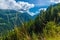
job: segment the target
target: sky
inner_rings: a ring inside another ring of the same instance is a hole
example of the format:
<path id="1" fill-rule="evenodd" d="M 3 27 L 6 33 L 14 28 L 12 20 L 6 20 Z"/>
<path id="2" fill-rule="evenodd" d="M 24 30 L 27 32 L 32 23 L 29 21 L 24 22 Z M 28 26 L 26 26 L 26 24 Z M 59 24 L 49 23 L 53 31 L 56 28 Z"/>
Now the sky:
<path id="1" fill-rule="evenodd" d="M 46 10 L 47 9 L 49 5 L 51 5 L 55 4 L 60 3 L 60 0 L 0 0 L 0 9 L 10 9 L 18 11 L 22 13 L 26 12 L 30 15 L 32 16 L 37 15 L 40 11 L 41 10 Z"/>

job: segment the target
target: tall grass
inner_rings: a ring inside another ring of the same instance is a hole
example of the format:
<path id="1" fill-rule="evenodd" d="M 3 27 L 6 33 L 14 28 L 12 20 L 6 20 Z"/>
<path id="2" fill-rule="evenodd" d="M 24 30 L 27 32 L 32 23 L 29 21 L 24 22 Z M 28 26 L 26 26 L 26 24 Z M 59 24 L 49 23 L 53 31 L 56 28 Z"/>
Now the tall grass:
<path id="1" fill-rule="evenodd" d="M 38 34 L 34 32 L 35 30 L 31 30 L 31 27 L 34 29 L 35 26 L 34 24 L 34 21 L 31 20 L 30 22 L 25 22 L 23 23 L 23 21 L 22 20 L 20 20 L 22 24 L 20 27 L 17 27 L 16 23 L 14 22 L 15 23 L 14 26 L 15 26 L 14 29 L 12 29 L 12 30 L 8 31 L 7 35 L 4 35 L 4 36 L 1 35 L 0 37 L 0 40 L 59 40 L 60 39 L 60 25 L 57 24 L 55 22 L 51 21 L 46 24 L 44 29 L 43 29 L 43 33 L 41 34 L 41 33 L 39 33 Z M 14 20 L 17 21 L 17 19 Z M 8 21 L 9 21 L 9 20 Z M 34 26 L 33 25 L 34 25 Z M 37 28 L 36 28 L 37 29 Z M 30 31 L 31 30 L 31 31 Z"/>
<path id="2" fill-rule="evenodd" d="M 55 26 L 57 25 L 53 22 L 49 22 L 45 25 L 47 26 L 43 29 L 43 33 L 42 34 L 38 33 L 39 34 L 34 33 L 33 29 L 32 32 L 32 34 L 30 34 L 28 30 L 28 26 L 27 25 L 23 25 L 20 27 L 14 27 L 14 29 L 8 32 L 7 36 L 0 37 L 0 40 L 60 40 L 60 26 Z"/>

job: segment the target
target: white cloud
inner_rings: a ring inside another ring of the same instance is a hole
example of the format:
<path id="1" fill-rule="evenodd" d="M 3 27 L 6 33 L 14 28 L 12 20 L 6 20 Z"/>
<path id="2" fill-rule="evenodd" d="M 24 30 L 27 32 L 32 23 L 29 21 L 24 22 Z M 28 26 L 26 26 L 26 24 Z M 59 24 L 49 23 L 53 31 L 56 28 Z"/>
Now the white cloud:
<path id="1" fill-rule="evenodd" d="M 47 8 L 40 8 L 39 11 L 44 10 L 45 12 Z"/>
<path id="2" fill-rule="evenodd" d="M 29 9 L 34 7 L 34 4 L 30 4 L 27 2 L 23 2 L 21 1 L 17 2 L 14 0 L 0 0 L 0 9 L 11 9 L 20 11 L 24 11 L 29 10 Z"/>
<path id="3" fill-rule="evenodd" d="M 32 16 L 36 15 L 36 13 L 32 12 L 31 13 L 28 9 L 27 12 L 27 13 L 31 15 Z"/>
<path id="4" fill-rule="evenodd" d="M 50 2 L 55 3 L 60 3 L 60 0 L 50 0 Z"/>
<path id="5" fill-rule="evenodd" d="M 29 9 L 34 7 L 34 4 L 30 4 L 27 2 L 18 2 L 19 6 L 20 4 L 21 9 L 28 10 L 29 10 Z"/>
<path id="6" fill-rule="evenodd" d="M 28 12 L 28 14 L 33 15 L 34 15 L 31 11 L 30 13 L 28 10 L 34 7 L 34 4 L 29 4 L 31 3 L 19 1 L 17 2 L 14 0 L 0 0 L 0 9 L 11 9 L 16 10 L 22 13 L 27 12 L 27 10 Z"/>

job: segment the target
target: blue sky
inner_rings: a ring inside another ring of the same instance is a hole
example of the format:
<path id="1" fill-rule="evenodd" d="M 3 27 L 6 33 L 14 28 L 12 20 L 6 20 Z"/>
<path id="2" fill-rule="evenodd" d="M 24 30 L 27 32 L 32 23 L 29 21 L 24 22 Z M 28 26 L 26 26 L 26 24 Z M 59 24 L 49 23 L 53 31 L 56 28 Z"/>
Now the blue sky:
<path id="1" fill-rule="evenodd" d="M 49 7 L 47 6 L 57 3 L 59 3 L 60 0 L 16 0 L 17 2 L 20 1 L 27 2 L 31 4 L 34 4 L 36 6 L 32 8 L 28 11 L 35 13 L 33 14 L 36 14 L 39 13 L 40 9 L 45 9 Z M 36 12 L 37 12 L 38 13 L 36 13 Z"/>
<path id="2" fill-rule="evenodd" d="M 46 10 L 46 7 L 47 9 L 49 5 L 54 4 L 60 3 L 60 0 L 0 0 L 0 9 L 12 9 L 18 11 L 22 13 L 27 12 L 29 15 L 33 16 L 39 13 L 41 9 L 42 11 L 43 9 Z"/>
<path id="3" fill-rule="evenodd" d="M 40 8 L 47 8 L 48 7 L 50 3 L 47 3 L 50 1 L 46 0 L 47 1 L 41 0 L 16 0 L 18 3 L 18 1 L 27 2 L 31 4 L 34 4 L 36 6 L 32 8 L 31 7 L 30 12 L 34 12 L 39 11 Z"/>

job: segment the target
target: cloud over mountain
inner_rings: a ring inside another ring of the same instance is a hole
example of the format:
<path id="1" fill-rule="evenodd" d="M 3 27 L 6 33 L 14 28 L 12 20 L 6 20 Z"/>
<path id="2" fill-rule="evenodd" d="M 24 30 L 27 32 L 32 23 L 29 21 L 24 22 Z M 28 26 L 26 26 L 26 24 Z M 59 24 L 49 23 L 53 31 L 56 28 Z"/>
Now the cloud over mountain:
<path id="1" fill-rule="evenodd" d="M 38 10 L 44 9 L 43 7 L 42 8 L 39 8 L 39 9 L 37 8 L 38 9 L 36 12 L 35 10 L 33 11 L 33 10 L 30 12 L 30 9 L 33 8 L 37 6 L 39 7 L 40 6 L 41 7 L 41 6 L 49 6 L 50 4 L 60 3 L 60 0 L 46 0 L 46 1 L 45 0 L 33 0 L 33 1 L 31 1 L 31 3 L 30 3 L 30 0 L 29 0 L 29 2 L 27 1 L 26 3 L 24 0 L 23 1 L 18 1 L 16 2 L 16 0 L 0 0 L 0 9 L 13 9 L 13 10 L 16 10 L 23 13 L 23 12 L 27 12 L 29 14 L 33 16 L 33 15 L 35 15 L 40 12 Z M 46 8 L 48 8 L 46 7 Z M 46 10 L 46 9 L 45 9 Z M 35 12 L 34 11 L 35 11 Z"/>
<path id="2" fill-rule="evenodd" d="M 60 0 L 50 0 L 51 2 L 56 3 L 60 3 Z"/>
<path id="3" fill-rule="evenodd" d="M 30 10 L 29 9 L 34 7 L 34 4 L 29 4 L 28 2 L 24 2 L 20 1 L 16 2 L 15 0 L 0 0 L 0 9 L 12 9 L 22 11 Z"/>
<path id="4" fill-rule="evenodd" d="M 16 10 L 20 12 L 24 12 L 34 7 L 36 5 L 32 4 L 28 3 L 29 2 L 24 2 L 20 1 L 16 2 L 15 0 L 0 0 L 0 9 L 11 9 Z"/>

